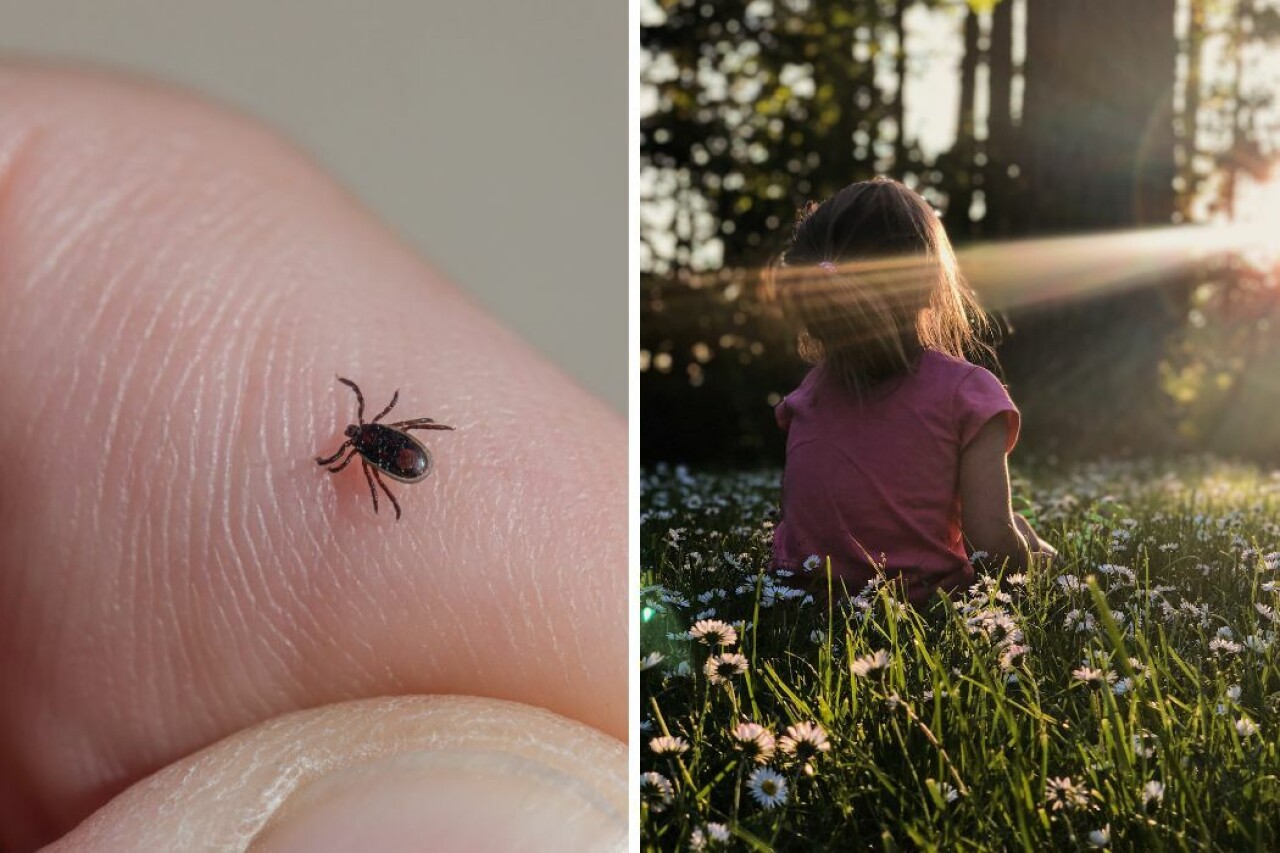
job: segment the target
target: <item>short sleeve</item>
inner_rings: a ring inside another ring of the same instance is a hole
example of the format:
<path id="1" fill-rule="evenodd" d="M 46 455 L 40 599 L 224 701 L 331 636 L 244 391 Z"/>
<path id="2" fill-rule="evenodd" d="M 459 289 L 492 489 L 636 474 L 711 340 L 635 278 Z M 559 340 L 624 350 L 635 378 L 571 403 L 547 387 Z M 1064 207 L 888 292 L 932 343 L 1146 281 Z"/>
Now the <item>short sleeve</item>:
<path id="1" fill-rule="evenodd" d="M 1002 413 L 1006 416 L 1007 428 L 1006 453 L 1012 450 L 1016 443 L 1020 428 L 1020 414 L 1005 388 L 992 373 L 981 367 L 975 367 L 958 385 L 955 395 L 955 410 L 959 424 L 960 447 L 965 448 L 988 421 Z"/>
<path id="2" fill-rule="evenodd" d="M 784 431 L 788 430 L 793 416 L 793 412 L 786 397 L 774 407 L 775 419 L 780 429 Z"/>

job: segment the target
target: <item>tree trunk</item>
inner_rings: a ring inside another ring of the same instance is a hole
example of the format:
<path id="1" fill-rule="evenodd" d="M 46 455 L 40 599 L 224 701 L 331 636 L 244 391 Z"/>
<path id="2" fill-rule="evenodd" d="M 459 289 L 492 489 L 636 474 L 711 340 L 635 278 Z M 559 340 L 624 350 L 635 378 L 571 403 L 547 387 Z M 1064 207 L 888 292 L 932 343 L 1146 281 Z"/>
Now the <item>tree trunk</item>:
<path id="1" fill-rule="evenodd" d="M 1021 133 L 1021 167 L 1027 180 L 1015 229 L 1026 236 L 1168 225 L 1175 209 L 1172 99 L 1176 46 L 1174 27 L 1175 0 L 1028 0 L 1026 90 Z M 1067 451 L 1087 436 L 1089 445 L 1151 450 L 1165 432 L 1164 398 L 1159 389 L 1159 365 L 1166 338 L 1179 321 L 1175 301 L 1152 281 L 1122 293 L 1083 300 L 1070 298 L 1075 281 L 1052 282 L 1062 302 L 1012 314 L 1015 332 L 1002 351 L 1015 396 L 1022 401 L 1027 428 L 1054 439 Z M 1116 258 L 1114 268 L 1123 271 L 1126 259 Z"/>
<path id="2" fill-rule="evenodd" d="M 1011 155 L 1016 146 L 1012 116 L 1012 83 L 1014 72 L 1012 52 L 1013 31 L 1012 14 L 1013 0 L 1002 0 L 993 11 L 989 53 L 990 107 L 988 122 L 988 136 L 985 149 L 987 163 L 983 170 L 987 212 L 984 231 L 987 238 L 1009 237 L 1012 228 L 1010 191 L 1013 180 L 1010 174 Z"/>

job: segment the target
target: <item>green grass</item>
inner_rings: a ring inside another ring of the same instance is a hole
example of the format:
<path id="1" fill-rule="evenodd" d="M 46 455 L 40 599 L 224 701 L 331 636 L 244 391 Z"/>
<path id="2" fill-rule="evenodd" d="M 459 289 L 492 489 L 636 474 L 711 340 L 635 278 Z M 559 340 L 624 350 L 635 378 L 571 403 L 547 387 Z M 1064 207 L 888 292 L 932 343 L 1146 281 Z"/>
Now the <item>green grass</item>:
<path id="1" fill-rule="evenodd" d="M 663 468 L 645 473 L 642 489 L 642 651 L 664 657 L 641 673 L 641 770 L 663 776 L 642 798 L 642 838 L 645 849 L 848 849 L 1031 850 L 1089 848 L 1105 829 L 1113 849 L 1272 850 L 1280 843 L 1280 642 L 1280 475 L 1202 458 L 1169 463 L 1103 463 L 1016 480 L 1019 509 L 1062 554 L 1060 566 L 1028 573 L 1022 583 L 979 582 L 968 594 L 919 612 L 898 603 L 889 585 L 828 606 L 788 597 L 766 572 L 778 471 L 707 475 Z M 788 726 L 810 720 L 825 729 L 831 745 L 805 765 L 777 749 L 767 763 L 787 780 L 786 802 L 765 809 L 746 784 L 757 763 L 737 750 L 730 729 L 742 721 L 760 723 L 781 740 Z M 689 638 L 688 631 L 702 617 L 734 624 L 738 640 L 722 649 L 746 657 L 747 671 L 714 685 L 702 670 L 714 648 Z M 889 666 L 859 675 L 851 663 L 880 649 L 888 652 Z M 678 754 L 655 754 L 650 740 L 663 735 L 682 737 L 688 749 Z M 1074 802 L 1054 805 L 1048 782 L 1069 778 Z M 1101 672 L 1101 680 L 1083 681 L 1085 664 Z M 731 834 L 727 843 L 710 842 L 712 831 Z"/>

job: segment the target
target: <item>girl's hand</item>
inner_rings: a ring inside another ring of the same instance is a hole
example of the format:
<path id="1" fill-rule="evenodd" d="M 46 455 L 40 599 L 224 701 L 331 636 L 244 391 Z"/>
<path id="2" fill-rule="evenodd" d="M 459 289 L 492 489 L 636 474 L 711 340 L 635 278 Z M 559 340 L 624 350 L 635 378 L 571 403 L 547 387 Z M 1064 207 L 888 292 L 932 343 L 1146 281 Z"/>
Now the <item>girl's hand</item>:
<path id="1" fill-rule="evenodd" d="M 1054 547 L 1039 537 L 1026 519 L 1015 512 L 1013 516 L 1015 525 L 1026 541 L 1030 552 L 1034 555 L 1041 555 L 1056 559 L 1058 552 Z"/>

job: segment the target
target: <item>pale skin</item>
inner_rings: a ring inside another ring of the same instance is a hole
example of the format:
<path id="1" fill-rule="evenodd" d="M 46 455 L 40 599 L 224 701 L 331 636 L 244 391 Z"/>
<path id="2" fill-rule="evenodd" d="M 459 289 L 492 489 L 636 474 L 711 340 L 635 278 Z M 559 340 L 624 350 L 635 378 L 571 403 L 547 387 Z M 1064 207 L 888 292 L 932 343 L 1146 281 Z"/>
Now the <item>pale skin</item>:
<path id="1" fill-rule="evenodd" d="M 996 564 L 1007 561 L 1008 571 L 1022 571 L 1036 558 L 1051 559 L 1057 555 L 1056 550 L 1037 535 L 1026 520 L 1013 511 L 1007 460 L 1008 423 L 1004 415 L 998 415 L 987 422 L 966 447 L 961 457 L 960 470 L 961 527 L 964 536 L 974 550 L 987 552 L 991 561 Z"/>
<path id="2" fill-rule="evenodd" d="M 223 740 L 295 711 L 263 741 L 291 744 L 292 730 L 326 707 L 325 732 L 306 743 L 333 759 L 435 744 L 433 716 L 417 717 L 413 736 L 369 724 L 369 709 L 346 700 L 455 694 L 510 700 L 550 711 L 622 748 L 627 728 L 627 439 L 624 419 L 567 379 L 417 258 L 294 148 L 248 120 L 166 89 L 97 75 L 0 66 L 0 445 L 7 449 L 0 485 L 0 850 L 28 850 L 64 837 L 65 849 L 104 849 L 68 832 L 99 809 L 94 831 L 128 849 L 189 849 L 132 833 L 154 830 L 153 810 L 168 802 L 214 839 L 218 817 L 168 784 L 190 778 L 173 772 L 107 809 L 122 791 L 163 768 L 188 766 L 199 749 L 215 769 L 210 784 L 273 772 L 263 750 L 235 751 Z M 354 377 L 379 407 L 399 388 L 401 408 L 458 428 L 426 437 L 437 464 L 430 479 L 398 490 L 405 520 L 373 514 L 366 482 L 354 468 L 332 477 L 312 461 L 336 448 L 355 413 L 351 395 L 334 376 Z M 540 733 L 569 750 L 580 736 L 512 710 L 503 724 L 513 740 Z"/>

